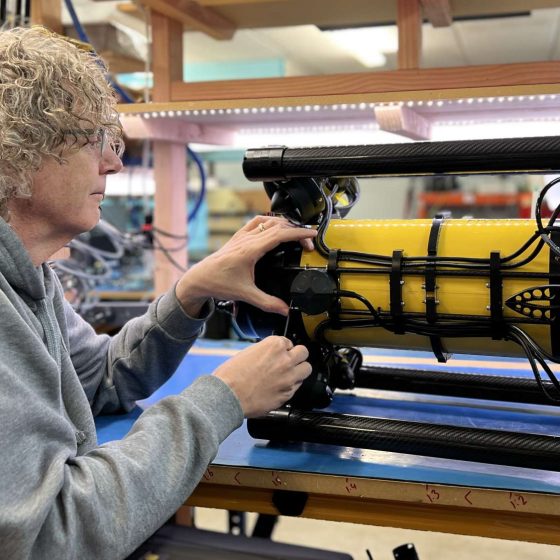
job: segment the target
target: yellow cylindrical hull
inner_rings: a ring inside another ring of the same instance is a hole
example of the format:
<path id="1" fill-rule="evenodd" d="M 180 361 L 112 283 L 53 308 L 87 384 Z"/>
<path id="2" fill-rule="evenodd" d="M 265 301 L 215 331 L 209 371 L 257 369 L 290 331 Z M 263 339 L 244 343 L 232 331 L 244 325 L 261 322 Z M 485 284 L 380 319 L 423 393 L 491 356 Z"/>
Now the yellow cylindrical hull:
<path id="1" fill-rule="evenodd" d="M 426 256 L 432 221 L 428 220 L 333 220 L 326 231 L 325 242 L 329 248 L 380 255 L 391 257 L 394 250 L 402 250 L 404 258 Z M 491 252 L 499 251 L 502 258 L 514 253 L 535 233 L 535 222 L 528 220 L 494 220 L 463 219 L 444 221 L 441 225 L 437 246 L 437 257 L 476 258 L 489 259 Z M 490 293 L 488 276 L 451 276 L 436 275 L 438 320 L 459 315 L 467 315 L 490 319 Z M 339 330 L 328 329 L 325 333 L 326 339 L 333 344 L 408 349 L 431 350 L 429 337 L 411 334 L 397 335 L 381 327 L 346 328 Z M 389 269 L 384 273 L 368 274 L 339 271 L 340 290 L 356 292 L 366 298 L 380 312 L 390 312 Z M 536 274 L 548 274 L 550 253 L 546 244 L 532 261 L 514 270 L 523 273 L 523 277 L 503 277 L 503 301 L 529 288 L 549 283 L 548 278 L 538 278 Z M 486 338 L 442 338 L 444 345 L 449 352 L 522 356 L 522 350 L 514 343 Z M 421 275 L 409 275 L 405 272 L 403 276 L 402 292 L 403 312 L 423 315 L 425 319 L 426 307 L 425 277 Z M 527 324 L 524 315 L 504 305 L 503 318 L 518 319 L 520 327 L 547 352 L 551 352 L 550 324 Z M 306 267 L 327 267 L 327 260 L 316 251 L 302 253 L 300 265 Z M 326 319 L 326 315 L 304 316 L 304 323 L 307 334 L 314 340 L 316 327 Z M 342 297 L 341 308 L 347 310 L 366 310 L 364 304 L 353 298 Z M 339 263 L 340 268 L 375 269 L 374 265 L 344 262 Z M 512 262 L 520 262 L 536 245 L 536 241 L 532 247 Z"/>

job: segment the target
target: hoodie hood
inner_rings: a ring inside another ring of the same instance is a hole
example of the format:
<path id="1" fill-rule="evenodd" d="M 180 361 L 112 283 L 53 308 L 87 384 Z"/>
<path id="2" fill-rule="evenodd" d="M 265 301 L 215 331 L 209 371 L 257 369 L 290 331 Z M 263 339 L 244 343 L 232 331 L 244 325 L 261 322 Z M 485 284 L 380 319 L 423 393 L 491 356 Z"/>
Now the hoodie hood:
<path id="1" fill-rule="evenodd" d="M 35 268 L 30 258 L 28 253 L 20 239 L 4 219 L 0 218 L 0 273 L 5 277 L 9 284 L 21 294 L 25 295 L 34 300 L 42 299 L 46 297 L 45 287 L 43 278 L 45 265 L 40 268 Z M 50 278 L 50 273 L 44 275 Z"/>

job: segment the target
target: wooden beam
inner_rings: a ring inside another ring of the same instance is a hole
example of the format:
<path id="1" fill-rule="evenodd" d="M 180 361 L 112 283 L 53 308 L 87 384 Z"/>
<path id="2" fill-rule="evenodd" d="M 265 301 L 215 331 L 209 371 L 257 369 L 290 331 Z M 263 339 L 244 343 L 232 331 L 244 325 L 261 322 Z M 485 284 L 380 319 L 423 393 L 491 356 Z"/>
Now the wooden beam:
<path id="1" fill-rule="evenodd" d="M 151 118 L 147 119 L 139 115 L 130 115 L 120 118 L 126 135 L 132 139 L 146 139 L 184 144 L 194 142 L 217 145 L 232 145 L 234 137 L 234 131 L 224 127 L 194 123 L 175 118 Z"/>
<path id="2" fill-rule="evenodd" d="M 61 0 L 31 0 L 30 10 L 31 22 L 32 25 L 41 25 L 57 33 L 62 34 L 63 32 L 63 27 L 61 21 Z"/>
<path id="3" fill-rule="evenodd" d="M 420 5 L 420 0 L 397 0 L 397 16 L 398 38 L 398 68 L 401 70 L 419 68 L 421 59 L 422 31 L 422 21 Z"/>
<path id="4" fill-rule="evenodd" d="M 559 516 L 556 511 L 552 514 L 536 514 L 514 511 L 499 511 L 471 509 L 458 502 L 450 506 L 439 506 L 420 502 L 404 502 L 396 499 L 381 500 L 362 497 L 358 499 L 342 496 L 310 493 L 300 517 L 418 530 L 431 531 L 551 544 L 560 545 L 560 535 L 558 531 Z M 274 489 L 226 486 L 200 483 L 185 503 L 191 506 L 246 511 L 278 515 L 278 510 L 273 501 Z"/>
<path id="5" fill-rule="evenodd" d="M 202 7 L 211 9 L 225 17 L 240 29 L 247 29 L 312 24 L 323 27 L 336 27 L 383 24 L 396 21 L 397 13 L 397 2 L 392 0 L 277 0 L 197 0 Z M 527 11 L 529 4 L 531 10 L 559 7 L 559 0 L 484 0 L 452 0 L 452 14 L 456 18 L 462 17 L 504 14 Z"/>
<path id="6" fill-rule="evenodd" d="M 116 7 L 118 11 L 131 16 L 135 17 L 141 21 L 145 21 L 145 10 L 134 2 L 126 2 L 122 3 L 119 3 Z"/>
<path id="7" fill-rule="evenodd" d="M 152 96 L 153 100 L 163 102 L 171 100 L 171 82 L 176 81 L 182 81 L 183 77 L 183 29 L 181 24 L 157 12 L 153 12 L 151 16 L 152 30 L 152 55 L 153 85 Z"/>
<path id="8" fill-rule="evenodd" d="M 429 20 L 433 27 L 449 27 L 452 23 L 452 15 L 449 0 L 420 0 L 423 10 L 424 16 Z"/>
<path id="9" fill-rule="evenodd" d="M 187 177 L 186 148 L 184 142 L 172 142 L 157 140 L 153 141 L 154 177 L 156 187 L 154 198 L 154 227 L 177 236 L 185 235 L 187 231 Z M 171 81 L 182 80 L 183 72 L 183 27 L 181 23 L 173 20 L 158 12 L 151 12 L 152 30 L 152 63 L 154 84 L 152 95 L 154 101 L 170 101 Z M 156 250 L 154 262 L 154 291 L 157 296 L 170 289 L 181 276 L 180 268 L 187 268 L 187 250 L 185 246 L 184 251 L 167 253 L 163 250 Z M 170 243 L 169 238 L 161 237 L 157 240 L 165 250 L 177 243 Z"/>
<path id="10" fill-rule="evenodd" d="M 378 72 L 272 78 L 186 83 L 182 81 L 176 81 L 171 84 L 170 101 L 205 101 L 280 98 L 301 98 L 303 102 L 313 96 L 324 98 L 339 95 L 360 95 L 419 91 L 428 94 L 433 98 L 445 99 L 445 90 L 496 88 L 545 84 L 560 84 L 560 61 L 549 61 L 498 65 L 489 65 Z"/>
<path id="11" fill-rule="evenodd" d="M 287 3 L 291 0 L 202 0 L 200 3 L 206 6 L 235 6 L 257 4 L 264 4 L 283 3 Z"/>
<path id="12" fill-rule="evenodd" d="M 183 144 L 158 141 L 153 146 L 155 187 L 154 204 L 154 227 L 173 235 L 184 236 L 187 231 L 187 173 L 186 148 Z M 187 264 L 187 247 L 179 251 L 173 251 L 167 254 L 163 249 L 172 249 L 180 244 L 178 240 L 156 234 L 155 238 L 154 281 L 154 293 L 156 297 L 168 291 L 178 280 L 183 275 L 179 267 L 186 268 Z M 174 260 L 175 266 L 170 259 Z"/>
<path id="13" fill-rule="evenodd" d="M 380 129 L 384 131 L 400 135 L 415 140 L 429 140 L 431 136 L 431 124 L 429 120 L 408 107 L 396 106 L 380 106 L 374 108 L 375 117 Z"/>
<path id="14" fill-rule="evenodd" d="M 305 105 L 329 106 L 347 104 L 374 103 L 387 103 L 391 104 L 401 101 L 421 101 L 454 100 L 481 97 L 556 95 L 560 94 L 560 82 L 529 85 L 485 86 L 462 88 L 452 88 L 441 90 L 401 90 L 385 92 L 373 92 L 326 95 L 315 95 L 256 98 L 252 97 L 220 99 L 219 104 L 214 100 L 181 100 L 165 103 L 147 103 L 141 102 L 132 104 L 128 103 L 118 105 L 117 110 L 122 115 L 127 115 L 173 111 L 192 111 L 215 110 L 218 106 L 222 109 L 224 118 L 228 119 L 227 109 L 278 107 L 293 107 Z"/>
<path id="15" fill-rule="evenodd" d="M 201 31 L 218 40 L 231 39 L 236 31 L 236 27 L 233 23 L 223 16 L 210 8 L 205 8 L 197 2 L 193 0 L 139 0 L 140 3 L 150 8 L 153 12 L 157 12 L 177 22 L 190 27 L 196 30 Z"/>

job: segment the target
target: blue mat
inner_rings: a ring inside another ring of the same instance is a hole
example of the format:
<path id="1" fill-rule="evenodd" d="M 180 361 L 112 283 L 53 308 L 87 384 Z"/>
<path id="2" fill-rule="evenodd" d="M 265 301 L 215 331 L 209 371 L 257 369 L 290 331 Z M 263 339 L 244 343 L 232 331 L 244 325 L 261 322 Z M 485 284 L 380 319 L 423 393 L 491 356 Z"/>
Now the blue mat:
<path id="1" fill-rule="evenodd" d="M 244 425 L 233 433 L 222 445 L 213 464 L 220 465 L 417 482 L 552 493 L 560 494 L 560 473 L 521 468 L 433 458 L 328 445 L 300 443 L 275 444 L 251 438 Z M 554 435 L 560 435 L 560 407 L 534 405 L 376 391 L 357 390 L 336 395 L 329 411 L 361 415 L 472 427 Z M 210 373 L 236 350 L 243 347 L 242 343 L 205 341 L 200 340 L 185 358 L 171 379 L 148 399 L 139 402 L 137 409 L 126 415 L 101 417 L 96 420 L 99 443 L 123 438 L 143 409 L 165 397 L 180 392 L 198 376 Z M 437 370 L 445 368 L 466 373 L 533 377 L 526 360 L 511 358 L 459 355 L 446 366 L 437 363 L 431 354 L 422 352 L 365 349 L 366 362 L 384 365 L 414 367 Z"/>

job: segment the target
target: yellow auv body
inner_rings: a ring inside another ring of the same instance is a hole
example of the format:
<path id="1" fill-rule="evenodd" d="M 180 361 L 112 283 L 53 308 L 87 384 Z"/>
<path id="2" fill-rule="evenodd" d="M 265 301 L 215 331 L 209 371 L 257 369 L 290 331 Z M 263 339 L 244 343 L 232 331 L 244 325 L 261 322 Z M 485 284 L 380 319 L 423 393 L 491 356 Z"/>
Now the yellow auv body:
<path id="1" fill-rule="evenodd" d="M 394 250 L 403 250 L 403 257 L 426 256 L 432 220 L 332 220 L 324 239 L 329 249 L 339 249 L 391 256 Z M 531 220 L 503 220 L 460 219 L 444 221 L 441 226 L 437 247 L 437 256 L 489 258 L 492 251 L 499 251 L 502 258 L 513 253 L 531 237 L 535 230 L 535 222 Z M 437 316 L 449 314 L 466 314 L 489 318 L 490 292 L 487 277 L 455 277 L 437 276 Z M 330 343 L 343 345 L 425 350 L 431 349 L 428 337 L 412 334 L 396 335 L 380 327 L 366 328 L 345 328 L 341 330 L 326 330 L 326 338 Z M 356 292 L 368 299 L 376 309 L 388 312 L 390 308 L 389 270 L 386 274 L 340 273 L 340 289 Z M 442 338 L 448 352 L 515 356 L 522 355 L 521 347 L 511 342 L 497 341 L 488 338 L 460 338 Z M 405 312 L 425 313 L 425 279 L 423 275 L 417 276 L 404 274 L 402 292 Z M 503 278 L 503 301 L 528 288 L 548 284 L 548 279 L 527 276 L 522 278 Z M 531 262 L 515 270 L 525 273 L 548 273 L 550 252 L 546 244 Z M 550 325 L 520 325 L 520 327 L 546 351 L 550 353 Z M 327 261 L 317 252 L 303 252 L 300 265 L 312 267 L 326 267 Z M 303 317 L 307 333 L 312 339 L 317 325 L 326 319 L 325 315 Z M 365 306 L 356 299 L 342 298 L 342 308 L 364 310 Z M 346 268 L 372 268 L 367 264 L 341 262 L 339 266 Z M 504 317 L 523 318 L 523 316 L 504 306 Z M 529 250 L 512 262 L 518 262 L 529 254 Z"/>

